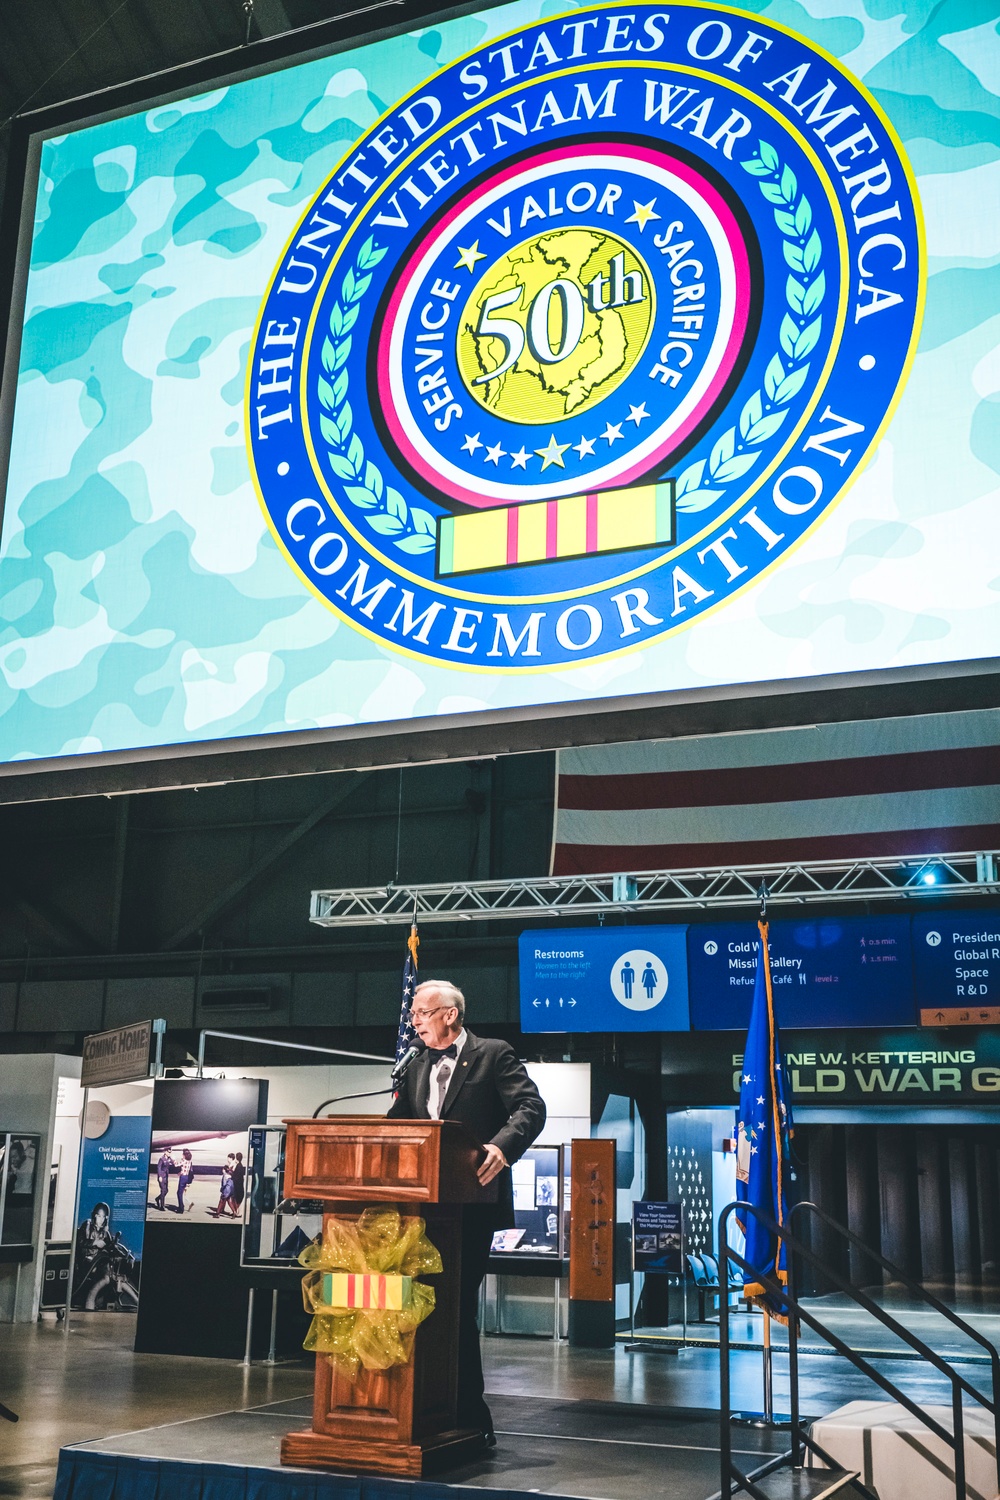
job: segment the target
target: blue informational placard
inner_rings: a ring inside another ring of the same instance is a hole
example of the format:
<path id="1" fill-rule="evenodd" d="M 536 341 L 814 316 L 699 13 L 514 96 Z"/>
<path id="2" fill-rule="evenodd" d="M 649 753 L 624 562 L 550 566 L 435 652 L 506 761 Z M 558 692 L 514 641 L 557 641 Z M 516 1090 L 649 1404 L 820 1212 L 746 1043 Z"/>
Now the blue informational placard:
<path id="1" fill-rule="evenodd" d="M 772 921 L 770 927 L 771 968 L 777 1018 L 782 1028 L 810 1028 L 911 1025 L 916 1020 L 908 917 L 883 916 Z M 759 938 L 756 923 L 746 921 L 692 926 L 688 929 L 688 948 L 691 1028 L 697 1030 L 744 1030 L 748 1027 L 754 991 Z"/>
<path id="2" fill-rule="evenodd" d="M 72 1306 L 76 1309 L 135 1311 L 138 1304 L 139 1276 L 144 1234 L 147 1170 L 151 1131 L 149 1116 L 114 1116 L 102 1137 L 84 1139 L 80 1192 L 80 1214 L 76 1235 Z"/>
<path id="3" fill-rule="evenodd" d="M 924 1024 L 987 1024 L 1000 1019 L 994 1012 L 1000 1004 L 1000 916 L 992 912 L 940 911 L 914 917 L 912 921 L 913 963 L 918 1007 Z"/>
<path id="4" fill-rule="evenodd" d="M 679 1203 L 638 1201 L 633 1203 L 633 1269 L 650 1274 L 682 1274 L 682 1223 L 683 1205 Z"/>
<path id="5" fill-rule="evenodd" d="M 526 1032 L 564 1032 L 687 1031 L 689 1027 L 685 924 L 662 926 L 526 931 L 519 939 L 521 1029 Z"/>

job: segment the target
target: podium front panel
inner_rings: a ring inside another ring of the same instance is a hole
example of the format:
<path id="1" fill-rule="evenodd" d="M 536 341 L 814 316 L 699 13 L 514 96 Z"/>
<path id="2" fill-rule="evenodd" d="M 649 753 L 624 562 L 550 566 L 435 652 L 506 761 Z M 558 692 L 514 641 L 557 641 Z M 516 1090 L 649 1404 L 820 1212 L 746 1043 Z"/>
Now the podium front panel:
<path id="1" fill-rule="evenodd" d="M 387 1120 L 369 1117 L 338 1117 L 334 1120 L 289 1121 L 286 1147 L 285 1192 L 287 1197 L 372 1203 L 425 1204 L 437 1202 L 440 1173 L 441 1134 L 439 1122 Z"/>
<path id="2" fill-rule="evenodd" d="M 476 1174 L 484 1150 L 461 1123 L 445 1120 L 405 1120 L 368 1116 L 334 1116 L 321 1119 L 289 1119 L 287 1125 L 284 1190 L 286 1198 L 318 1200 L 331 1203 L 393 1203 L 405 1208 L 441 1203 L 496 1204 L 500 1185 L 496 1180 L 482 1188 Z"/>

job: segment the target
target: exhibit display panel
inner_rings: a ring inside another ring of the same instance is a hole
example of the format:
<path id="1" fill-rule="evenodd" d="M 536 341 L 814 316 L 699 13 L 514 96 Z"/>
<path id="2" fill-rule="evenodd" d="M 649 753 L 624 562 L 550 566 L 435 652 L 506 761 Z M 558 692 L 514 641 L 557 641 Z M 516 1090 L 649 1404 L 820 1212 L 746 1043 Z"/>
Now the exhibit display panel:
<path id="1" fill-rule="evenodd" d="M 249 1163 L 248 1188 L 244 1202 L 243 1236 L 241 1250 L 241 1266 L 257 1268 L 286 1269 L 301 1275 L 297 1257 L 320 1232 L 322 1227 L 322 1202 L 315 1200 L 286 1199 L 284 1192 L 286 1130 L 283 1126 L 255 1127 L 249 1132 Z"/>
<path id="2" fill-rule="evenodd" d="M 510 1257 L 511 1268 L 524 1259 L 552 1261 L 565 1258 L 568 1253 L 568 1232 L 570 1188 L 568 1150 L 565 1146 L 541 1147 L 528 1148 L 512 1168 L 515 1227 L 498 1230 L 493 1237 L 491 1269 L 502 1272 L 501 1260 Z"/>
<path id="3" fill-rule="evenodd" d="M 32 1232 L 38 1182 L 38 1164 L 41 1136 L 34 1133 L 8 1132 L 0 1135 L 0 1260 L 30 1260 L 34 1254 Z"/>
<path id="4" fill-rule="evenodd" d="M 555 17 L 537 0 L 518 0 L 117 113 L 32 136 L 6 398 L 10 450 L 0 567 L 0 765 L 89 764 L 203 748 L 349 738 L 404 720 L 424 729 L 676 698 L 711 689 L 979 665 L 1000 655 L 992 560 L 997 536 L 995 214 L 996 33 L 985 23 L 940 34 L 916 18 L 898 32 L 847 5 L 796 8 L 796 30 L 736 9 L 697 4 L 571 7 Z"/>
<path id="5" fill-rule="evenodd" d="M 108 1116 L 102 1133 L 83 1137 L 80 1179 L 80 1212 L 76 1228 L 72 1304 L 75 1310 L 95 1311 L 114 1310 L 133 1312 L 137 1309 L 146 1211 L 146 1183 L 150 1146 L 150 1121 L 147 1115 Z"/>
<path id="6" fill-rule="evenodd" d="M 257 1078 L 159 1079 L 154 1086 L 141 1279 L 135 1346 L 136 1352 L 181 1354 L 237 1359 L 245 1350 L 249 1288 L 239 1269 L 250 1128 L 267 1116 L 267 1083 Z"/>

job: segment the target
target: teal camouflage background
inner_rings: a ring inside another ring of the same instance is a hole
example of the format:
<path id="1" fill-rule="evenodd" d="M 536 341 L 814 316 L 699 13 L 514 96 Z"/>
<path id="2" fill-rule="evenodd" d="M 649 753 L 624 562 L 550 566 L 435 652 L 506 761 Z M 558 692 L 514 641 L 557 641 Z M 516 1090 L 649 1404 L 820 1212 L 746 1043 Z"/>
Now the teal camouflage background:
<path id="1" fill-rule="evenodd" d="M 519 24 L 571 9 L 565 0 L 524 1 L 46 141 L 43 146 L 0 564 L 0 760 L 48 757 L 711 684 L 1000 655 L 1000 0 L 780 0 L 744 7 L 814 38 L 867 84 L 895 123 L 918 178 L 927 227 L 930 284 L 920 350 L 902 402 L 879 451 L 843 501 L 781 567 L 699 625 L 653 648 L 590 668 L 518 678 L 424 666 L 353 633 L 306 590 L 271 540 L 249 478 L 242 422 L 244 367 L 255 314 L 272 268 L 307 201 L 351 143 L 396 99 L 460 54 Z"/>

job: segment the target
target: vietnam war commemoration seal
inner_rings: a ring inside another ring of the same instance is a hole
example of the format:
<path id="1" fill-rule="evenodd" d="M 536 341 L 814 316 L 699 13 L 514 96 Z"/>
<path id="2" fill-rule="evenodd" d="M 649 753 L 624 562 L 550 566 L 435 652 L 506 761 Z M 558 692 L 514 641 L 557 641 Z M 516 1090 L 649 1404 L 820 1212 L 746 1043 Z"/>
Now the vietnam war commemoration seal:
<path id="1" fill-rule="evenodd" d="M 833 58 L 791 31 L 719 5 L 597 6 L 523 27 L 450 64 L 383 116 L 348 152 L 315 196 L 290 239 L 263 300 L 247 369 L 246 420 L 252 468 L 268 522 L 290 564 L 315 594 L 355 628 L 412 656 L 487 672 L 556 669 L 634 649 L 696 621 L 775 565 L 835 504 L 880 438 L 904 384 L 919 332 L 925 271 L 917 192 L 896 135 L 873 99 Z"/>

